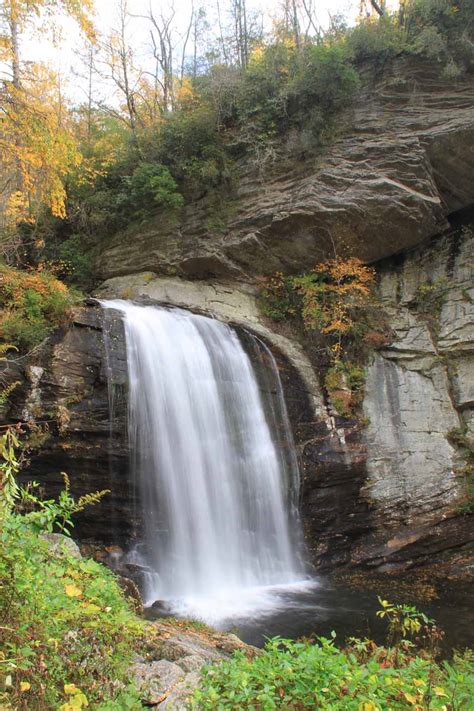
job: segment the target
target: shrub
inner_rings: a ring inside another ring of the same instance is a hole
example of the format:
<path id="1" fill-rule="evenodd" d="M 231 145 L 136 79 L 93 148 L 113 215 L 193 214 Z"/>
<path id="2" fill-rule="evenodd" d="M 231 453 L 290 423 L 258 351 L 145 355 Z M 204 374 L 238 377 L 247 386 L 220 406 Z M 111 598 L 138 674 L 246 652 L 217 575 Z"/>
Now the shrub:
<path id="1" fill-rule="evenodd" d="M 354 56 L 354 61 L 359 62 L 369 60 L 373 62 L 377 65 L 382 65 L 387 61 L 397 55 L 403 49 L 404 45 L 403 36 L 398 25 L 396 17 L 389 15 L 379 19 L 371 18 L 364 19 L 354 28 L 348 34 L 348 44 Z"/>
<path id="2" fill-rule="evenodd" d="M 125 209 L 137 216 L 143 216 L 159 208 L 172 211 L 180 208 L 183 204 L 183 198 L 177 191 L 177 184 L 167 167 L 158 163 L 140 163 L 134 171 L 131 176 L 123 179 L 126 190 L 119 196 L 118 203 L 119 208 Z"/>
<path id="3" fill-rule="evenodd" d="M 80 234 L 75 234 L 60 244 L 58 250 L 67 281 L 87 290 L 94 284 L 94 274 L 93 261 L 90 253 L 85 250 L 84 239 Z"/>
<path id="4" fill-rule="evenodd" d="M 224 168 L 224 154 L 218 129 L 216 112 L 209 106 L 205 104 L 194 108 L 178 110 L 165 118 L 156 137 L 156 145 L 155 149 L 158 160 L 168 167 L 175 180 L 179 183 L 183 183 L 190 192 L 205 192 L 208 188 L 219 184 Z"/>
<path id="5" fill-rule="evenodd" d="M 0 342 L 15 345 L 21 350 L 26 350 L 30 349 L 39 343 L 56 327 L 64 323 L 75 298 L 64 283 L 60 281 L 50 272 L 46 270 L 24 271 L 0 264 Z"/>
<path id="6" fill-rule="evenodd" d="M 333 361 L 336 362 L 341 356 L 343 339 L 352 338 L 364 331 L 366 326 L 359 316 L 370 304 L 373 298 L 372 290 L 375 280 L 375 271 L 356 258 L 343 259 L 339 258 L 317 264 L 312 271 L 299 276 L 285 277 L 280 273 L 269 279 L 261 292 L 265 313 L 279 319 L 288 316 L 300 315 L 306 331 L 319 331 L 327 337 Z"/>
<path id="7" fill-rule="evenodd" d="M 19 443 L 17 436 L 10 429 L 2 438 L 2 453 L 0 499 L 0 581 L 0 707 L 7 709 L 46 711 L 52 709 L 67 711 L 89 705 L 96 709 L 141 709 L 138 697 L 128 683 L 127 672 L 133 652 L 133 640 L 142 630 L 142 624 L 130 611 L 112 572 L 94 561 L 75 557 L 65 544 L 61 551 L 52 551 L 51 543 L 40 534 L 58 525 L 65 532 L 71 524 L 71 514 L 90 503 L 96 503 L 104 492 L 89 495 L 75 502 L 67 485 L 57 501 L 40 501 L 31 493 L 20 492 L 14 478 L 19 466 L 15 451 Z M 35 509 L 24 514 L 16 512 L 12 506 L 21 499 Z"/>
<path id="8" fill-rule="evenodd" d="M 14 516 L 3 526 L 1 534 L 0 576 L 3 582 L 0 591 L 1 645 L 4 655 L 2 662 L 5 693 L 0 693 L 0 702 L 11 702 L 16 709 L 52 709 L 69 700 L 66 686 L 73 684 L 85 693 L 90 703 L 116 698 L 126 686 L 125 672 L 130 660 L 133 637 L 139 630 L 139 624 L 130 611 L 111 572 L 92 560 L 79 560 L 70 556 L 65 548 L 63 556 L 52 555 L 50 545 L 21 520 L 22 516 Z"/>
<path id="9" fill-rule="evenodd" d="M 379 711 L 385 709 L 400 711 L 410 708 L 428 708 L 442 711 L 450 703 L 452 708 L 468 711 L 474 691 L 474 662 L 472 654 L 459 655 L 449 664 L 437 665 L 429 656 L 415 655 L 407 644 L 405 652 L 399 653 L 397 667 L 390 651 L 369 641 L 353 640 L 352 646 L 346 650 L 338 649 L 333 639 L 318 638 L 315 643 L 306 641 L 296 642 L 275 637 L 268 642 L 263 653 L 249 660 L 242 651 L 235 652 L 233 658 L 215 667 L 208 667 L 203 673 L 200 688 L 194 696 L 194 707 L 208 711 L 216 711 L 233 708 L 245 710 L 262 709 L 308 709 L 319 708 L 334 711 Z"/>
<path id="10" fill-rule="evenodd" d="M 333 44 L 309 45 L 304 48 L 298 59 L 298 67 L 296 75 L 289 87 L 289 95 L 298 106 L 313 111 L 318 108 L 326 120 L 329 115 L 338 111 L 351 103 L 360 85 L 359 76 L 351 61 L 350 50 L 346 42 L 342 41 Z"/>

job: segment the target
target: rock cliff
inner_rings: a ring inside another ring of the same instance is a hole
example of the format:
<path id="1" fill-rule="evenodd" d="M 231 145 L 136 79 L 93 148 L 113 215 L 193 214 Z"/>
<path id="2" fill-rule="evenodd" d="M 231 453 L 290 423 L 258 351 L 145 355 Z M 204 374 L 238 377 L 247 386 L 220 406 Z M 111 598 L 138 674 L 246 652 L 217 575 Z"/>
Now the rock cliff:
<path id="1" fill-rule="evenodd" d="M 295 333 L 285 327 L 279 330 L 260 315 L 254 287 L 222 282 L 190 282 L 176 278 L 160 278 L 150 273 L 111 279 L 102 286 L 100 295 L 143 299 L 172 304 L 215 316 L 257 334 L 272 348 L 279 366 L 303 471 L 301 508 L 310 560 L 321 570 L 351 565 L 394 571 L 435 561 L 447 564 L 449 572 L 455 559 L 460 570 L 467 571 L 474 542 L 473 518 L 462 511 L 466 486 L 462 448 L 456 446 L 450 434 L 459 430 L 473 431 L 474 284 L 473 231 L 463 228 L 379 265 L 379 288 L 394 336 L 392 343 L 374 352 L 367 368 L 363 422 L 336 416 Z M 126 434 L 126 374 L 123 336 L 119 319 L 106 323 L 97 302 L 76 311 L 71 327 L 54 338 L 27 368 L 25 384 L 15 392 L 16 408 L 12 414 L 20 419 L 49 416 L 49 438 L 37 454 L 32 453 L 30 474 L 54 489 L 60 482 L 51 472 L 69 471 L 76 493 L 105 488 L 114 490 L 95 512 L 92 508 L 78 522 L 77 532 L 85 539 L 106 544 L 128 545 L 139 532 L 140 524 L 135 515 L 135 491 L 129 476 L 129 455 Z M 108 349 L 104 347 L 103 328 L 109 330 Z"/>
<path id="2" fill-rule="evenodd" d="M 230 278 L 246 281 L 262 274 L 303 270 L 334 253 L 356 255 L 366 261 L 375 261 L 413 246 L 448 227 L 447 215 L 474 204 L 474 75 L 458 81 L 441 80 L 436 65 L 430 62 L 398 60 L 380 74 L 366 73 L 364 88 L 352 113 L 339 119 L 339 128 L 329 144 L 316 155 L 305 150 L 301 133 L 293 132 L 274 151 L 274 159 L 261 166 L 254 156 L 241 159 L 237 167 L 240 181 L 216 213 L 206 198 L 187 207 L 178 221 L 173 224 L 162 215 L 142 224 L 136 224 L 114 238 L 100 255 L 99 270 L 103 278 L 146 271 L 192 278 Z"/>
<path id="3" fill-rule="evenodd" d="M 240 182 L 228 213 L 226 229 L 213 231 L 206 200 L 185 210 L 182 222 L 173 226 L 159 217 L 116 236 L 100 256 L 100 270 L 106 280 L 97 292 L 101 297 L 135 298 L 176 305 L 219 318 L 258 335 L 271 347 L 279 365 L 303 470 L 302 514 L 310 558 L 316 567 L 359 566 L 395 571 L 434 561 L 465 573 L 474 547 L 473 517 L 465 512 L 465 452 L 458 434 L 474 433 L 474 252 L 472 227 L 448 229 L 454 212 L 468 225 L 473 220 L 461 212 L 474 204 L 474 77 L 450 83 L 440 81 L 431 65 L 395 63 L 380 76 L 366 76 L 364 93 L 341 134 L 318 158 L 303 153 L 299 135 L 288 136 L 275 162 L 263 171 L 243 161 Z M 30 473 L 51 491 L 60 486 L 59 471 L 68 471 L 77 493 L 106 488 L 114 490 L 96 512 L 91 508 L 77 524 L 82 538 L 108 544 L 130 542 L 140 529 L 134 509 L 135 493 L 130 477 L 126 428 L 126 374 L 123 336 L 119 322 L 105 323 L 97 302 L 76 311 L 69 328 L 57 334 L 27 361 L 11 367 L 10 379 L 23 383 L 14 391 L 10 419 L 47 421 L 47 440 L 38 451 L 32 450 Z M 363 421 L 338 418 L 319 382 L 303 341 L 288 325 L 278 326 L 262 316 L 258 303 L 258 278 L 275 270 L 302 271 L 336 250 L 376 262 L 380 293 L 394 337 L 391 343 L 376 350 L 367 366 Z M 103 328 L 109 329 L 109 351 L 104 348 Z"/>

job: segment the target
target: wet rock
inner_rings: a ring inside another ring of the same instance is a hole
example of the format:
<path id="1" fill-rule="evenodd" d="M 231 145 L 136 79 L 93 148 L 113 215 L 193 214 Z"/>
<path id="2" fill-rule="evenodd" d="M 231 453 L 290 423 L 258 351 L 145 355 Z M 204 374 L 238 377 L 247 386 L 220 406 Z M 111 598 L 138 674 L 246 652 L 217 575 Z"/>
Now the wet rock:
<path id="1" fill-rule="evenodd" d="M 196 671 L 202 668 L 203 664 L 203 657 L 196 654 L 186 656 L 179 658 L 175 663 L 182 668 L 186 673 Z"/>
<path id="2" fill-rule="evenodd" d="M 179 634 L 170 639 L 166 640 L 162 647 L 161 653 L 163 658 L 173 661 L 176 661 L 182 658 L 190 656 L 201 656 L 203 663 L 208 662 L 217 661 L 225 656 L 225 653 L 221 652 L 215 647 L 197 636 L 190 636 L 183 634 Z"/>
<path id="3" fill-rule="evenodd" d="M 125 596 L 129 601 L 136 614 L 142 615 L 144 611 L 143 602 L 138 587 L 134 581 L 129 578 L 122 576 L 117 576 L 117 581 Z"/>
<path id="4" fill-rule="evenodd" d="M 182 681 L 179 682 L 168 691 L 163 701 L 158 706 L 159 709 L 166 709 L 169 711 L 182 711 L 188 708 L 193 695 L 196 689 L 198 688 L 200 680 L 200 675 L 198 671 L 187 673 Z"/>
<path id="5" fill-rule="evenodd" d="M 236 648 L 242 649 L 249 655 L 259 654 L 259 650 L 245 644 L 234 635 L 214 631 L 204 627 L 197 632 L 190 624 L 185 622 L 177 623 L 163 620 L 151 623 L 148 629 L 149 637 L 144 639 L 144 656 L 137 660 L 130 670 L 131 676 L 136 682 L 144 702 L 148 705 L 155 705 L 161 709 L 180 710 L 185 709 L 200 681 L 200 671 L 203 666 L 217 663 L 229 657 Z"/>

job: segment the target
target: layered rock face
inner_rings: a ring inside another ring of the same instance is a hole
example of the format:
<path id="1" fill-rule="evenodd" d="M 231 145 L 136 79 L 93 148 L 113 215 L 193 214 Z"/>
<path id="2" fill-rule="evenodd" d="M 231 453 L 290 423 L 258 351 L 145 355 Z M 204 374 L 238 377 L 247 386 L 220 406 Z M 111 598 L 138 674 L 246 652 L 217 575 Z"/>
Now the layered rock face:
<path id="1" fill-rule="evenodd" d="M 118 344 L 117 353 L 107 354 L 104 348 L 102 311 L 96 306 L 77 309 L 68 328 L 58 333 L 31 356 L 27 365 L 11 375 L 12 380 L 21 380 L 21 385 L 15 389 L 8 420 L 36 424 L 41 427 L 40 446 L 29 453 L 29 464 L 24 475 L 25 480 L 35 479 L 47 495 L 56 495 L 63 486 L 62 472 L 68 473 L 75 496 L 98 490 L 111 489 L 114 495 L 106 495 L 97 507 L 89 507 L 80 518 L 77 531 L 80 536 L 110 543 L 131 537 L 133 527 L 134 489 L 129 477 L 129 455 L 126 437 L 126 403 L 124 387 L 126 380 L 125 352 L 118 325 L 112 341 Z M 111 420 L 111 399 L 108 387 L 107 370 L 110 358 L 114 359 L 116 378 L 114 393 L 114 416 Z"/>
<path id="2" fill-rule="evenodd" d="M 379 556 L 390 556 L 391 560 L 409 560 L 412 554 L 429 556 L 433 551 L 462 546 L 474 541 L 471 519 L 457 515 L 466 482 L 463 473 L 463 452 L 451 444 L 455 431 L 474 432 L 474 239 L 472 230 L 462 230 L 418 248 L 396 261 L 383 265 L 380 270 L 380 292 L 394 332 L 394 339 L 390 346 L 377 354 L 368 369 L 364 406 L 367 419 L 367 481 L 363 491 L 376 505 L 377 513 L 385 527 L 394 531 L 383 548 L 372 551 L 376 563 Z"/>
<path id="3" fill-rule="evenodd" d="M 447 227 L 447 215 L 474 203 L 474 79 L 472 75 L 457 82 L 441 80 L 433 63 L 398 61 L 385 68 L 381 76 L 365 76 L 363 91 L 351 114 L 340 118 L 339 125 L 345 125 L 344 133 L 316 156 L 305 150 L 303 133 L 291 132 L 275 149 L 275 159 L 261 166 L 252 155 L 238 163 L 239 183 L 219 214 L 211 212 L 206 198 L 186 208 L 175 225 L 160 215 L 146 223 L 135 225 L 113 239 L 101 255 L 99 267 L 103 278 L 147 271 L 193 278 L 222 278 L 244 281 L 277 271 L 300 271 L 335 253 L 355 255 L 366 261 L 380 260 L 417 244 Z"/>

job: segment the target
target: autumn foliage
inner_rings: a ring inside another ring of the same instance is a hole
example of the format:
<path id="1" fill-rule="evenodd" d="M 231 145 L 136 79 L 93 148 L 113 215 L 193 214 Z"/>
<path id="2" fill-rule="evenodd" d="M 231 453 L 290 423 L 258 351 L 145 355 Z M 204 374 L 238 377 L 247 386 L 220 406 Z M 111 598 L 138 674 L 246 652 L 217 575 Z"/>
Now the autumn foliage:
<path id="1" fill-rule="evenodd" d="M 268 280 L 262 292 L 266 313 L 276 319 L 299 315 L 307 331 L 317 331 L 330 337 L 334 359 L 341 355 L 342 338 L 352 335 L 359 329 L 358 313 L 370 304 L 373 296 L 373 288 L 375 280 L 375 270 L 363 264 L 360 259 L 352 257 L 347 259 L 336 258 L 318 264 L 309 272 L 303 275 L 286 277 L 279 272 Z"/>
<path id="2" fill-rule="evenodd" d="M 374 291 L 375 281 L 375 270 L 353 256 L 347 259 L 338 257 L 318 264 L 308 273 L 298 276 L 288 276 L 278 273 L 268 279 L 262 291 L 262 303 L 264 311 L 268 316 L 278 320 L 289 318 L 297 319 L 302 325 L 306 333 L 317 342 L 318 360 L 325 368 L 324 381 L 327 390 L 337 411 L 346 416 L 351 415 L 360 403 L 363 395 L 364 372 L 359 361 L 364 361 L 364 351 L 371 347 L 379 347 L 388 341 L 384 323 L 377 308 Z M 378 322 L 373 318 L 376 311 L 379 316 Z"/>
<path id="3" fill-rule="evenodd" d="M 28 350 L 42 341 L 52 329 L 62 324 L 67 318 L 70 308 L 74 301 L 74 297 L 65 284 L 60 281 L 48 270 L 39 268 L 35 270 L 23 271 L 4 265 L 0 264 L 0 343 L 12 344 L 22 350 Z"/>

